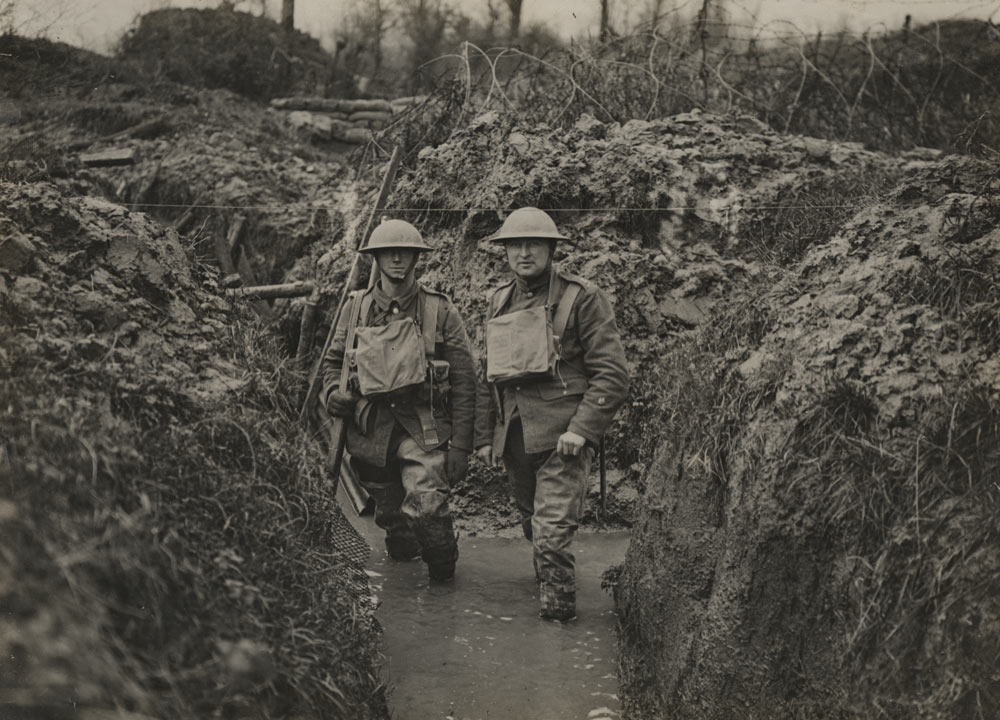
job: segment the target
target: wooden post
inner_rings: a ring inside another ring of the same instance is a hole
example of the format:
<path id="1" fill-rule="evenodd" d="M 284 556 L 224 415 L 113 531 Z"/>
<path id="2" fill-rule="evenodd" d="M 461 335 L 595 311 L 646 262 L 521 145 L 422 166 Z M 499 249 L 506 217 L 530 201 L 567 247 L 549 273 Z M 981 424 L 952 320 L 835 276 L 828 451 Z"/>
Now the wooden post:
<path id="1" fill-rule="evenodd" d="M 244 287 L 227 290 L 226 294 L 230 297 L 238 298 L 257 299 L 263 300 L 280 298 L 299 297 L 309 295 L 313 292 L 314 286 L 312 282 L 304 281 L 297 281 L 290 283 Z"/>
<path id="2" fill-rule="evenodd" d="M 316 312 L 319 296 L 318 292 L 314 289 L 305 303 L 304 302 L 300 323 L 298 342 L 296 350 L 296 360 L 304 365 L 312 348 L 316 317 Z"/>

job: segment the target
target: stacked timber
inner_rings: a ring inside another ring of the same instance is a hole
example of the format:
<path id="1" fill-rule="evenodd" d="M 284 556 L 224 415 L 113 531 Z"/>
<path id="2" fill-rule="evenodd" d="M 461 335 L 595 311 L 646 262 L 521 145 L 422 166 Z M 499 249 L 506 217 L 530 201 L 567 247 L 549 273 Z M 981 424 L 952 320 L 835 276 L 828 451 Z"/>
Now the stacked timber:
<path id="1" fill-rule="evenodd" d="M 395 118 L 425 101 L 427 96 L 416 96 L 392 99 L 349 99 L 298 96 L 271 99 L 271 108 L 284 111 L 286 122 L 317 139 L 332 140 L 356 144 L 361 144 L 370 140 L 374 133 L 388 126 Z"/>

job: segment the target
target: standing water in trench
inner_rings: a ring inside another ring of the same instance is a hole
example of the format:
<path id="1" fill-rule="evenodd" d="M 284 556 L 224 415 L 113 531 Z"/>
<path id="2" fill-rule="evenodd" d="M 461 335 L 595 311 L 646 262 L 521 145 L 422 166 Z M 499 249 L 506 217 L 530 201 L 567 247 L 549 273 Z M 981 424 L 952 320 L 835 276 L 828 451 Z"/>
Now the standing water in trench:
<path id="1" fill-rule="evenodd" d="M 384 628 L 383 651 L 385 656 L 383 675 L 393 716 L 402 720 L 478 720 L 490 718 L 522 718 L 526 720 L 599 720 L 618 717 L 619 709 L 614 629 L 616 617 L 611 596 L 600 588 L 601 574 L 610 566 L 623 561 L 629 538 L 626 533 L 577 533 L 573 545 L 577 566 L 577 619 L 565 624 L 544 621 L 538 618 L 538 597 L 533 573 L 530 542 L 523 540 L 493 537 L 461 537 L 459 562 L 454 583 L 430 585 L 423 562 L 392 562 L 385 556 L 382 532 L 369 516 L 355 516 L 341 489 L 342 505 L 350 520 L 373 548 L 368 568 L 379 605 L 377 615 Z"/>

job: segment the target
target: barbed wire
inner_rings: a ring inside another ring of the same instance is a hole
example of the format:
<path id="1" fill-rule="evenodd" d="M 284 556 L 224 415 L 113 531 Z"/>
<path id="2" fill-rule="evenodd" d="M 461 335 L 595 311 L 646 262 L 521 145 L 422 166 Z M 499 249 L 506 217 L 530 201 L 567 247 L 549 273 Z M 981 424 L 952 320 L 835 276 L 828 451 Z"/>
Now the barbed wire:
<path id="1" fill-rule="evenodd" d="M 546 212 L 656 212 L 707 211 L 723 214 L 734 211 L 802 209 L 855 209 L 877 207 L 876 203 L 870 204 L 788 204 L 766 205 L 730 205 L 726 206 L 694 205 L 658 207 L 627 206 L 552 208 L 544 208 Z M 292 205 L 300 203 L 288 203 L 269 205 L 184 204 L 176 203 L 122 203 L 134 208 L 210 209 L 215 210 L 272 210 L 287 209 Z M 466 207 L 422 207 L 388 208 L 378 211 L 379 214 L 437 212 L 509 212 L 517 208 L 468 206 Z M 335 203 L 301 201 L 315 208 L 336 208 Z"/>

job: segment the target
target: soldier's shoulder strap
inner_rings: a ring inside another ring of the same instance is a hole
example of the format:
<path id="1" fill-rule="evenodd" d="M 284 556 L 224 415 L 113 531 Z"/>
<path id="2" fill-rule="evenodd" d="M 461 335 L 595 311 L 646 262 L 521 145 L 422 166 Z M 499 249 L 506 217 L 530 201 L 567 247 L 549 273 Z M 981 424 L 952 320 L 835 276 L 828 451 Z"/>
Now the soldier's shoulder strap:
<path id="1" fill-rule="evenodd" d="M 503 308 L 509 300 L 513 292 L 515 286 L 515 282 L 512 278 L 511 280 L 499 286 L 492 290 L 489 296 L 489 306 L 488 310 L 490 318 L 495 317 Z"/>
<path id="2" fill-rule="evenodd" d="M 444 294 L 421 285 L 420 284 L 421 314 L 421 330 L 424 342 L 426 356 L 433 356 L 435 351 L 435 345 L 439 340 L 443 341 L 442 330 L 438 326 L 439 308 L 442 303 L 450 303 L 450 299 Z"/>
<path id="3" fill-rule="evenodd" d="M 553 317 L 553 334 L 558 344 L 565 332 L 574 303 L 581 290 L 588 289 L 589 282 L 577 276 L 560 272 L 559 277 L 566 282 L 566 286 L 557 304 Z"/>
<path id="4" fill-rule="evenodd" d="M 347 356 L 354 348 L 356 340 L 356 332 L 359 316 L 364 317 L 368 314 L 365 309 L 365 297 L 369 298 L 368 306 L 370 307 L 370 294 L 362 290 L 356 290 L 351 292 L 344 308 L 348 312 L 345 342 L 345 351 L 341 367 L 340 390 L 346 392 L 348 388 L 348 384 L 350 369 L 350 363 Z M 360 312 L 365 312 L 364 316 Z"/>
<path id="5" fill-rule="evenodd" d="M 374 295 L 370 287 L 368 290 L 355 290 L 352 294 L 356 301 L 354 307 L 355 309 L 354 314 L 355 320 L 359 325 L 364 326 L 368 323 L 368 319 L 374 299 Z"/>
<path id="6" fill-rule="evenodd" d="M 594 291 L 597 287 L 592 281 L 581 276 L 566 272 L 559 271 L 558 274 L 565 282 L 579 286 L 580 288 L 589 292 Z"/>

